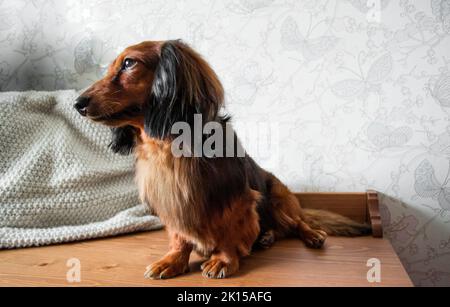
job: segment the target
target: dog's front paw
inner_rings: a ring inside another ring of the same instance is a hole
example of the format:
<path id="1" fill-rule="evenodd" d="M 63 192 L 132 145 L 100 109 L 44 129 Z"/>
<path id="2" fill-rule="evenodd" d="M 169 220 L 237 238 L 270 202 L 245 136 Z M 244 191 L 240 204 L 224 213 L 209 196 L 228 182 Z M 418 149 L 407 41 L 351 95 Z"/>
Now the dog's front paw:
<path id="1" fill-rule="evenodd" d="M 209 278 L 215 278 L 219 279 L 228 277 L 234 273 L 238 270 L 237 266 L 225 262 L 219 259 L 215 258 L 214 258 L 205 262 L 201 265 L 202 273 L 203 276 Z"/>
<path id="2" fill-rule="evenodd" d="M 181 274 L 185 273 L 189 271 L 189 267 L 187 263 L 184 263 L 170 259 L 164 258 L 148 266 L 143 276 L 148 279 L 164 279 L 174 277 Z"/>

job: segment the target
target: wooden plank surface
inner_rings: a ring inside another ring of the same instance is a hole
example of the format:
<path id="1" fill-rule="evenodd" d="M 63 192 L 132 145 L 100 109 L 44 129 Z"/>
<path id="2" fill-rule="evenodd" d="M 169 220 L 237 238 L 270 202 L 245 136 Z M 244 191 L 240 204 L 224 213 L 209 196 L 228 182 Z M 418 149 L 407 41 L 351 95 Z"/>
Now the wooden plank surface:
<path id="1" fill-rule="evenodd" d="M 161 230 L 117 237 L 43 247 L 0 251 L 0 285 L 5 286 L 25 285 L 30 286 L 58 286 L 63 285 L 102 286 L 277 286 L 412 286 L 411 282 L 391 246 L 386 240 L 372 237 L 349 238 L 329 237 L 323 249 L 315 250 L 307 248 L 297 239 L 282 240 L 269 250 L 256 252 L 242 261 L 240 273 L 228 279 L 218 280 L 209 280 L 202 277 L 199 266 L 203 260 L 193 253 L 190 264 L 191 273 L 169 280 L 147 280 L 142 277 L 147 265 L 161 257 L 168 250 L 168 243 L 165 231 Z M 69 258 L 79 258 L 81 265 L 81 283 L 71 284 L 66 281 L 67 270 L 66 263 Z M 368 269 L 366 263 L 369 258 L 378 258 L 381 262 L 381 283 L 368 283 L 366 276 Z"/>
<path id="2" fill-rule="evenodd" d="M 319 209 L 324 209 L 332 211 L 348 217 L 359 222 L 367 222 L 368 213 L 367 212 L 367 193 L 363 192 L 357 193 L 353 192 L 345 193 L 336 193 L 307 192 L 303 193 L 295 193 L 296 197 L 299 199 L 300 203 L 303 208 Z"/>

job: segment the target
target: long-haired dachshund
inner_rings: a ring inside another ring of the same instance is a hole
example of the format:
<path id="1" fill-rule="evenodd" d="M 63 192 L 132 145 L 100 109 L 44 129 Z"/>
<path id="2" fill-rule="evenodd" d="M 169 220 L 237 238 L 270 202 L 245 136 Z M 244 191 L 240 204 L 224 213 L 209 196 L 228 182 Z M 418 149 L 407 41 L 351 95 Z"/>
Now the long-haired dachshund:
<path id="1" fill-rule="evenodd" d="M 217 122 L 224 127 L 229 119 L 218 112 L 224 105 L 224 93 L 221 83 L 213 70 L 201 56 L 183 42 L 177 41 L 148 41 L 126 48 L 111 64 L 105 77 L 94 84 L 78 98 L 75 107 L 80 114 L 111 127 L 113 132 L 112 150 L 124 154 L 134 152 L 136 159 L 136 181 L 139 187 L 140 198 L 157 214 L 165 225 L 170 237 L 170 251 L 160 260 L 149 266 L 145 274 L 146 278 L 169 278 L 187 272 L 190 253 L 194 250 L 209 259 L 201 265 L 204 276 L 210 278 L 224 278 L 238 272 L 240 257 L 247 256 L 256 245 L 267 248 L 276 240 L 288 236 L 299 237 L 308 247 L 321 248 L 328 234 L 352 236 L 366 234 L 371 231 L 369 226 L 326 211 L 302 209 L 295 195 L 272 174 L 262 169 L 249 156 L 237 157 L 173 156 L 171 148 L 176 135 L 171 133 L 171 127 L 179 121 L 194 125 L 194 115 L 202 114 L 202 123 Z"/>

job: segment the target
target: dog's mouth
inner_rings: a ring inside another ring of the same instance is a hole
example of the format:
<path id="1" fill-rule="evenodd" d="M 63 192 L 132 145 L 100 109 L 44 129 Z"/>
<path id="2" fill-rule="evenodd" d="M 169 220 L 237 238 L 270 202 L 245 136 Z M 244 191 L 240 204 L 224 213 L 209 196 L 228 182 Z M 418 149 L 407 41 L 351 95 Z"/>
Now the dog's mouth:
<path id="1" fill-rule="evenodd" d="M 119 114 L 121 113 L 113 113 L 113 114 L 93 115 L 91 115 L 87 114 L 86 117 L 90 120 L 94 122 L 102 124 L 111 127 L 116 127 L 120 126 L 121 123 L 126 120 L 124 117 Z"/>
<path id="2" fill-rule="evenodd" d="M 129 120 L 138 117 L 142 112 L 142 108 L 136 105 L 132 105 L 120 111 L 114 112 L 114 113 L 92 114 L 87 113 L 86 116 L 87 117 L 91 120 L 96 122 L 100 122 L 107 125 L 114 125 L 116 122 Z"/>
<path id="3" fill-rule="evenodd" d="M 109 114 L 105 115 L 91 115 L 87 114 L 86 117 L 93 121 L 99 122 L 108 121 L 106 120 L 110 119 L 110 115 Z"/>

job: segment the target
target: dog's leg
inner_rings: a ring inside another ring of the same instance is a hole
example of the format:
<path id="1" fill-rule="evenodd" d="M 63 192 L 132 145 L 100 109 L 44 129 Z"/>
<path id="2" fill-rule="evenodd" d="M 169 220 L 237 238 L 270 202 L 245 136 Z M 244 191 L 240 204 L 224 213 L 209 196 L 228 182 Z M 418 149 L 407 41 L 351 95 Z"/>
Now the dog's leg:
<path id="1" fill-rule="evenodd" d="M 239 258 L 236 253 L 230 252 L 221 251 L 213 254 L 210 259 L 204 262 L 201 266 L 203 276 L 209 278 L 225 278 L 237 272 L 239 268 Z"/>
<path id="2" fill-rule="evenodd" d="M 162 279 L 169 278 L 185 273 L 189 271 L 189 257 L 193 247 L 191 243 L 187 242 L 184 238 L 179 235 L 175 233 L 169 233 L 170 237 L 170 251 L 160 260 L 148 266 L 146 271 L 144 274 L 144 278 L 158 279 Z"/>
<path id="3" fill-rule="evenodd" d="M 239 259 L 250 254 L 253 245 L 257 239 L 260 232 L 259 221 L 259 217 L 256 208 L 257 202 L 261 196 L 256 190 L 249 190 L 238 199 L 234 200 L 229 207 L 214 218 L 210 223 L 216 227 L 211 232 L 216 235 L 211 240 L 214 244 L 213 252 L 209 260 L 205 261 L 201 266 L 203 276 L 209 278 L 225 278 L 230 276 L 239 270 Z"/>
<path id="4" fill-rule="evenodd" d="M 258 238 L 258 239 L 256 243 L 255 242 L 256 247 L 262 248 L 263 249 L 267 249 L 271 247 L 274 243 L 276 239 L 274 230 L 269 230 L 265 232 Z"/>
<path id="5" fill-rule="evenodd" d="M 326 232 L 325 232 L 321 230 L 313 229 L 306 223 L 302 220 L 299 220 L 297 226 L 298 224 L 298 230 L 300 238 L 301 238 L 308 247 L 317 248 L 321 248 L 323 245 L 327 236 Z"/>
<path id="6" fill-rule="evenodd" d="M 321 230 L 315 229 L 305 221 L 299 201 L 291 191 L 275 177 L 272 174 L 270 179 L 272 185 L 270 193 L 272 204 L 272 214 L 276 223 L 277 228 L 275 231 L 277 238 L 292 235 L 299 236 L 301 240 L 303 240 L 308 247 L 317 248 L 322 247 L 327 236 L 326 232 Z"/>

